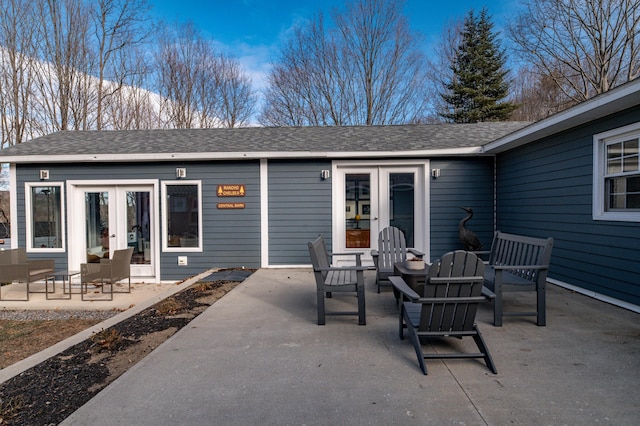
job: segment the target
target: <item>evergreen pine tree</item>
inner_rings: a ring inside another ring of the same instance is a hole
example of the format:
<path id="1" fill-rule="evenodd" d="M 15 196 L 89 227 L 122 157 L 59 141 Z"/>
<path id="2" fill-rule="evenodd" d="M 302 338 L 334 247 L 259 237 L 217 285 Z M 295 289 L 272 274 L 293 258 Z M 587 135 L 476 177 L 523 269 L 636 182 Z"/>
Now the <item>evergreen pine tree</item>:
<path id="1" fill-rule="evenodd" d="M 518 107 L 514 104 L 503 100 L 509 94 L 509 84 L 506 78 L 508 71 L 504 67 L 506 61 L 504 51 L 500 49 L 499 42 L 493 32 L 493 25 L 486 9 L 483 9 L 477 17 L 472 10 L 465 18 L 462 39 L 451 67 L 453 74 L 451 80 L 445 84 L 446 92 L 440 95 L 449 106 L 449 110 L 439 114 L 457 123 L 469 123 L 487 121 L 502 121 L 507 120 L 512 111 Z"/>

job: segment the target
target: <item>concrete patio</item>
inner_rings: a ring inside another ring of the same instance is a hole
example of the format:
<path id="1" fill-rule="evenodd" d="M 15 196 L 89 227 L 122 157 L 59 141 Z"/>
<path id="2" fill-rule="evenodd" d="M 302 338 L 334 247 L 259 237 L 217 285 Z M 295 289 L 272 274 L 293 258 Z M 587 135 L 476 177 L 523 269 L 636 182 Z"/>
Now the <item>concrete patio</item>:
<path id="1" fill-rule="evenodd" d="M 482 307 L 477 318 L 499 372 L 493 375 L 481 360 L 428 361 L 429 376 L 421 374 L 411 344 L 397 337 L 397 310 L 390 291 L 376 294 L 373 274 L 367 273 L 367 326 L 358 326 L 356 317 L 329 317 L 326 326 L 316 326 L 315 285 L 310 270 L 273 269 L 259 270 L 68 418 L 63 425 L 154 424 L 202 425 L 292 424 L 309 425 L 332 424 L 463 424 L 467 425 L 508 424 L 572 425 L 597 424 L 636 425 L 640 416 L 640 367 L 640 315 L 551 285 L 548 291 L 547 327 L 537 327 L 530 318 L 506 318 L 503 328 L 492 327 L 490 306 Z M 533 302 L 526 294 L 511 295 L 504 306 Z M 356 303 L 353 297 L 331 300 L 329 307 Z M 474 351 L 473 342 L 453 341 L 453 345 L 465 344 Z"/>

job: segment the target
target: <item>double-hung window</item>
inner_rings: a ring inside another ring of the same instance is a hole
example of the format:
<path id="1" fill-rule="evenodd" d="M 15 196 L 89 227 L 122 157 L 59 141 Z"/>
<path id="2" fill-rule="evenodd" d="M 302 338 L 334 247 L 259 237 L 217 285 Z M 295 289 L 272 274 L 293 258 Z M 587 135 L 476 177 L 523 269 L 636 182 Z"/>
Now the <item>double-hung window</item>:
<path id="1" fill-rule="evenodd" d="M 640 123 L 635 124 L 594 136 L 594 219 L 605 220 L 630 221 L 640 221 Z"/>

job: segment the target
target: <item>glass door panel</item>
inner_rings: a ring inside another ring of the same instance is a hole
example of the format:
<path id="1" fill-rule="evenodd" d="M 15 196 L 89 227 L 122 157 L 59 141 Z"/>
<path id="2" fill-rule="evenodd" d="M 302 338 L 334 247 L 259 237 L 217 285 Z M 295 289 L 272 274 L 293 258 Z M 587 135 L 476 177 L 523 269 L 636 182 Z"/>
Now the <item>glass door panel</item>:
<path id="1" fill-rule="evenodd" d="M 346 248 L 370 248 L 371 244 L 371 178 L 370 174 L 353 174 L 347 173 L 345 176 L 345 234 Z"/>
<path id="2" fill-rule="evenodd" d="M 112 217 L 110 210 L 110 191 L 101 191 L 99 192 L 85 192 L 84 202 L 85 204 L 85 235 L 86 261 L 89 263 L 97 263 L 103 258 L 108 259 L 110 256 L 111 240 L 115 236 L 111 228 L 110 217 Z"/>
<path id="3" fill-rule="evenodd" d="M 150 219 L 150 193 L 146 191 L 126 191 L 125 195 L 126 199 L 126 216 L 127 242 L 127 247 L 133 247 L 132 264 L 146 265 L 151 263 L 151 253 L 150 249 L 151 245 Z"/>
<path id="4" fill-rule="evenodd" d="M 389 173 L 389 225 L 398 228 L 404 232 L 407 247 L 415 247 L 415 180 L 414 173 Z"/>

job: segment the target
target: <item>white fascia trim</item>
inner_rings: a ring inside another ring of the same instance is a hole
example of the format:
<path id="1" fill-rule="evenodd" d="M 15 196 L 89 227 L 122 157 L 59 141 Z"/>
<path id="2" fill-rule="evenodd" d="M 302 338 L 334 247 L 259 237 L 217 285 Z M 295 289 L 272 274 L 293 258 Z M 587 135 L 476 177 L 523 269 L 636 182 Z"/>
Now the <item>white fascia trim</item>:
<path id="1" fill-rule="evenodd" d="M 195 153 L 172 153 L 120 154 L 73 155 L 14 156 L 1 158 L 2 162 L 25 164 L 74 162 L 81 163 L 104 162 L 143 162 L 176 161 L 226 160 L 271 159 L 280 159 L 329 158 L 404 158 L 483 154 L 483 147 L 467 147 L 465 148 L 449 148 L 429 150 L 399 151 L 381 151 L 365 152 L 361 151 L 345 152 L 326 151 L 268 152 L 235 152 L 213 153 L 209 152 Z"/>
<path id="2" fill-rule="evenodd" d="M 510 148 L 512 144 L 518 146 L 574 127 L 599 117 L 611 114 L 638 104 L 640 88 L 640 79 L 616 88 L 554 115 L 530 125 L 487 144 L 482 147 L 484 153 L 502 152 Z M 595 111 L 599 108 L 604 108 L 599 116 Z"/>
<path id="3" fill-rule="evenodd" d="M 584 288 L 574 285 L 558 280 L 548 278 L 547 280 L 548 282 L 563 288 L 568 289 L 603 302 L 629 310 L 636 313 L 640 313 L 640 306 L 624 301 L 604 295 L 600 293 L 584 289 Z"/>

